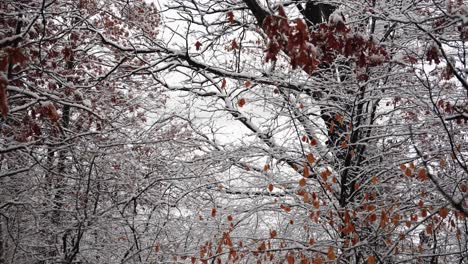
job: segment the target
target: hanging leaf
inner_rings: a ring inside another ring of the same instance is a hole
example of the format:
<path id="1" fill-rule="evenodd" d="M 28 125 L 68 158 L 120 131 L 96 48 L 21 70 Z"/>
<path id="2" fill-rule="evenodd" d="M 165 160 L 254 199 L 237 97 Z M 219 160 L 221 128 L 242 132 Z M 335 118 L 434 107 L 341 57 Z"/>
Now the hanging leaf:
<path id="1" fill-rule="evenodd" d="M 299 185 L 302 187 L 306 186 L 306 182 L 305 178 L 303 178 L 299 181 Z"/>
<path id="2" fill-rule="evenodd" d="M 308 178 L 310 175 L 309 167 L 306 165 L 304 165 L 303 172 L 303 176 L 306 178 Z"/>
<path id="3" fill-rule="evenodd" d="M 321 176 L 323 181 L 325 182 L 329 179 L 328 178 L 331 174 L 331 172 L 327 169 L 322 171 L 321 170 L 320 176 Z"/>
<path id="4" fill-rule="evenodd" d="M 216 208 L 212 208 L 211 212 L 211 216 L 214 217 L 215 217 L 217 212 Z"/>
<path id="5" fill-rule="evenodd" d="M 377 177 L 376 176 L 372 176 L 371 181 L 372 184 L 377 185 L 378 183 L 379 182 Z"/>
<path id="6" fill-rule="evenodd" d="M 239 45 L 237 43 L 235 39 L 234 38 L 231 42 L 231 49 L 236 50 L 234 49 L 239 49 Z"/>
<path id="7" fill-rule="evenodd" d="M 251 86 L 251 82 L 247 80 L 245 83 L 245 87 L 249 88 Z"/>
<path id="8" fill-rule="evenodd" d="M 330 122 L 329 130 L 330 134 L 333 134 L 334 132 L 335 124 L 333 120 Z"/>
<path id="9" fill-rule="evenodd" d="M 418 175 L 417 178 L 421 181 L 426 181 L 428 179 L 427 172 L 424 168 L 422 168 L 418 171 Z"/>
<path id="10" fill-rule="evenodd" d="M 199 51 L 201 46 L 202 46 L 202 43 L 198 41 L 196 41 L 195 46 L 197 51 Z"/>
<path id="11" fill-rule="evenodd" d="M 312 138 L 310 141 L 310 145 L 312 146 L 316 146 L 318 142 L 317 141 L 315 138 Z"/>
<path id="12" fill-rule="evenodd" d="M 307 156 L 307 161 L 311 164 L 315 162 L 315 158 L 313 154 L 311 153 L 310 152 Z"/>
<path id="13" fill-rule="evenodd" d="M 328 249 L 327 254 L 328 259 L 331 261 L 335 260 L 336 258 L 336 257 L 333 247 L 330 246 Z"/>
<path id="14" fill-rule="evenodd" d="M 227 14 L 228 22 L 229 20 L 230 24 L 234 24 L 235 20 L 234 19 L 234 15 L 233 11 L 228 11 Z"/>
<path id="15" fill-rule="evenodd" d="M 422 208 L 421 211 L 421 215 L 423 218 L 427 217 L 428 212 L 426 208 Z"/>
<path id="16" fill-rule="evenodd" d="M 275 230 L 271 230 L 270 232 L 270 236 L 271 238 L 275 238 L 277 235 L 277 231 Z"/>
<path id="17" fill-rule="evenodd" d="M 429 224 L 427 225 L 425 230 L 428 235 L 432 235 L 433 233 L 433 225 L 431 224 Z"/>
<path id="18" fill-rule="evenodd" d="M 60 115 L 59 115 L 57 110 L 55 106 L 52 102 L 51 102 L 44 104 L 44 109 L 48 117 L 52 122 L 56 122 L 60 119 Z"/>
<path id="19" fill-rule="evenodd" d="M 410 169 L 408 168 L 406 168 L 405 171 L 405 175 L 409 177 L 413 174 L 412 173 Z"/>
<path id="20" fill-rule="evenodd" d="M 226 87 L 227 82 L 224 78 L 221 83 L 221 89 L 225 89 Z"/>
<path id="21" fill-rule="evenodd" d="M 348 146 L 346 141 L 342 141 L 341 144 L 341 148 L 343 149 L 347 149 Z"/>
<path id="22" fill-rule="evenodd" d="M 288 205 L 283 204 L 279 206 L 281 207 L 280 208 L 284 210 L 284 211 L 288 213 L 292 210 L 291 209 Z"/>
<path id="23" fill-rule="evenodd" d="M 320 206 L 320 202 L 318 200 L 314 200 L 312 204 L 314 207 L 314 208 L 318 209 Z"/>
<path id="24" fill-rule="evenodd" d="M 228 215 L 227 218 L 227 219 L 230 223 L 233 219 L 232 215 Z"/>
<path id="25" fill-rule="evenodd" d="M 449 208 L 445 207 L 444 208 L 440 208 L 438 211 L 438 213 L 441 217 L 445 219 L 448 215 L 449 211 Z"/>
<path id="26" fill-rule="evenodd" d="M 246 100 L 243 98 L 242 98 L 237 102 L 239 103 L 237 103 L 239 107 L 243 107 L 246 103 Z"/>
<path id="27" fill-rule="evenodd" d="M 270 183 L 268 186 L 268 191 L 271 192 L 272 192 L 274 188 L 273 184 Z"/>
<path id="28" fill-rule="evenodd" d="M 323 259 L 320 257 L 316 258 L 314 258 L 312 262 L 312 264 L 323 264 Z"/>
<path id="29" fill-rule="evenodd" d="M 370 264 L 375 264 L 375 256 L 368 256 L 367 263 Z"/>
<path id="30" fill-rule="evenodd" d="M 335 113 L 334 118 L 336 120 L 342 125 L 343 125 L 343 119 L 341 115 L 337 113 Z"/>
<path id="31" fill-rule="evenodd" d="M 287 257 L 287 260 L 288 264 L 294 264 L 295 263 L 295 259 L 293 255 L 291 254 L 290 253 Z"/>

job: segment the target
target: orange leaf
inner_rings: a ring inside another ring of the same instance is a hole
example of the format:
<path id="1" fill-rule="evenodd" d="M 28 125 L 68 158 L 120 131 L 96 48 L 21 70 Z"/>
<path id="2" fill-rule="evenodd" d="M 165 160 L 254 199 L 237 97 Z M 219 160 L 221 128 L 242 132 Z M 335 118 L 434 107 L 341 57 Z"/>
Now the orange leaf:
<path id="1" fill-rule="evenodd" d="M 348 146 L 346 141 L 342 141 L 341 143 L 341 147 L 342 149 L 346 149 Z"/>
<path id="2" fill-rule="evenodd" d="M 320 205 L 320 202 L 318 200 L 314 200 L 312 204 L 313 204 L 314 207 L 318 209 Z"/>
<path id="3" fill-rule="evenodd" d="M 217 212 L 216 208 L 212 208 L 211 215 L 213 217 L 217 216 L 216 215 L 216 211 Z"/>
<path id="4" fill-rule="evenodd" d="M 426 216 L 427 218 L 427 209 L 425 208 L 424 207 L 421 211 L 421 216 L 425 218 Z"/>
<path id="5" fill-rule="evenodd" d="M 315 244 L 315 240 L 312 238 L 310 238 L 309 241 L 309 245 L 314 245 Z"/>
<path id="6" fill-rule="evenodd" d="M 294 256 L 293 255 L 289 255 L 288 254 L 287 259 L 288 264 L 294 264 L 295 260 Z"/>
<path id="7" fill-rule="evenodd" d="M 233 219 L 232 215 L 228 215 L 227 218 L 228 221 L 232 221 Z"/>
<path id="8" fill-rule="evenodd" d="M 328 249 L 327 255 L 328 259 L 332 261 L 336 259 L 336 257 L 333 247 L 330 246 Z"/>
<path id="9" fill-rule="evenodd" d="M 375 176 L 374 175 L 371 179 L 372 184 L 376 185 L 377 183 L 378 185 L 378 178 Z"/>
<path id="10" fill-rule="evenodd" d="M 441 217 L 445 219 L 447 216 L 449 212 L 449 209 L 445 207 L 444 208 L 440 208 L 438 211 L 438 213 Z"/>
<path id="11" fill-rule="evenodd" d="M 370 264 L 375 264 L 375 256 L 368 256 L 368 258 L 367 263 Z"/>
<path id="12" fill-rule="evenodd" d="M 424 206 L 424 202 L 421 200 L 419 200 L 418 205 L 418 207 L 423 207 Z"/>
<path id="13" fill-rule="evenodd" d="M 269 193 L 270 192 L 272 192 L 274 188 L 273 184 L 270 183 L 268 186 Z"/>
<path id="14" fill-rule="evenodd" d="M 314 264 L 323 264 L 323 259 L 319 257 L 320 258 L 314 258 L 313 262 L 311 263 Z"/>
<path id="15" fill-rule="evenodd" d="M 302 187 L 306 186 L 306 182 L 305 178 L 303 178 L 299 181 L 299 185 Z"/>
<path id="16" fill-rule="evenodd" d="M 405 175 L 409 177 L 413 174 L 412 173 L 410 169 L 408 168 L 406 168 L 405 171 Z"/>
<path id="17" fill-rule="evenodd" d="M 333 120 L 330 122 L 330 124 L 329 131 L 331 135 L 332 133 L 333 135 L 334 131 L 335 124 Z"/>
<path id="18" fill-rule="evenodd" d="M 404 164 L 400 164 L 400 168 L 403 172 L 404 171 L 406 170 L 406 166 Z"/>
<path id="19" fill-rule="evenodd" d="M 270 232 L 270 236 L 271 238 L 275 238 L 277 235 L 277 231 L 275 230 L 271 230 Z"/>
<path id="20" fill-rule="evenodd" d="M 279 206 L 281 207 L 280 208 L 284 210 L 286 212 L 290 212 L 291 210 L 292 209 L 288 206 L 283 204 Z"/>
<path id="21" fill-rule="evenodd" d="M 337 113 L 336 112 L 334 116 L 335 120 L 337 120 L 342 126 L 343 124 L 343 119 L 341 115 Z"/>
<path id="22" fill-rule="evenodd" d="M 246 103 L 246 100 L 243 98 L 242 98 L 237 102 L 239 103 L 237 103 L 239 107 L 243 107 Z"/>
<path id="23" fill-rule="evenodd" d="M 427 225 L 426 230 L 426 232 L 428 235 L 432 235 L 433 233 L 433 229 L 432 224 L 428 224 L 430 225 Z"/>
<path id="24" fill-rule="evenodd" d="M 263 168 L 263 172 L 264 170 L 265 172 L 269 170 L 270 168 L 269 164 L 265 164 Z"/>
<path id="25" fill-rule="evenodd" d="M 313 163 L 315 162 L 315 158 L 313 154 L 311 153 L 310 152 L 307 156 L 307 158 L 308 162 L 312 164 Z"/>
<path id="26" fill-rule="evenodd" d="M 262 252 L 266 250 L 266 246 L 265 242 L 261 242 L 263 243 L 258 247 L 258 251 Z"/>
<path id="27" fill-rule="evenodd" d="M 310 141 L 310 145 L 312 146 L 316 146 L 318 142 L 317 141 L 315 138 L 312 138 Z"/>
<path id="28" fill-rule="evenodd" d="M 309 167 L 306 165 L 304 165 L 303 174 L 303 176 L 307 178 L 308 176 L 309 178 L 310 174 Z"/>
<path id="29" fill-rule="evenodd" d="M 225 89 L 226 87 L 227 82 L 224 78 L 221 83 L 221 89 Z"/>
<path id="30" fill-rule="evenodd" d="M 245 84 L 245 85 L 248 89 L 251 85 L 251 82 L 250 81 L 246 81 Z"/>
<path id="31" fill-rule="evenodd" d="M 331 173 L 328 169 L 325 170 L 323 170 L 320 174 L 320 175 L 325 183 L 327 180 L 329 175 L 330 177 Z"/>
<path id="32" fill-rule="evenodd" d="M 418 179 L 422 181 L 423 181 L 427 180 L 428 176 L 427 178 L 427 173 L 425 169 L 423 168 L 421 168 L 418 173 Z"/>

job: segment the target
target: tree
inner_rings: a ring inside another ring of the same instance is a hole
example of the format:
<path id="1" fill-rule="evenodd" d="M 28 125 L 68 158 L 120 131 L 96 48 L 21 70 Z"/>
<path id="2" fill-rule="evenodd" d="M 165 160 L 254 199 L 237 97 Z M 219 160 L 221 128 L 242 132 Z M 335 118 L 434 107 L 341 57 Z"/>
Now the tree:
<path id="1" fill-rule="evenodd" d="M 171 249 L 180 238 L 166 227 L 172 228 L 180 218 L 174 208 L 183 197 L 180 191 L 186 189 L 197 169 L 188 169 L 186 155 L 195 149 L 189 125 L 191 120 L 184 120 L 166 107 L 167 96 L 153 80 L 143 77 L 156 72 L 166 58 L 137 51 L 153 45 L 158 34 L 160 17 L 156 8 L 142 1 L 5 1 L 1 1 L 0 104 L 1 161 L 0 184 L 0 263 L 56 263 L 123 262 L 153 261 L 159 258 L 154 241 L 162 248 Z M 175 180 L 171 173 L 178 173 Z M 121 47 L 132 47 L 130 51 Z"/>
<path id="2" fill-rule="evenodd" d="M 277 261 L 312 260 L 319 264 L 327 259 L 346 263 L 408 261 L 414 260 L 459 262 L 466 258 L 465 220 L 467 211 L 466 186 L 466 90 L 464 73 L 465 5 L 460 1 L 442 1 L 402 3 L 398 1 L 322 1 L 264 1 L 247 0 L 243 1 L 171 1 L 167 7 L 180 13 L 179 21 L 186 21 L 185 33 L 173 32 L 185 43 L 177 69 L 184 86 L 167 84 L 170 89 L 190 92 L 203 108 L 215 119 L 231 117 L 242 136 L 238 141 L 226 141 L 220 133 L 212 135 L 212 143 L 218 145 L 216 155 L 231 161 L 237 171 L 217 176 L 219 181 L 225 181 L 217 208 L 240 208 L 226 211 L 239 222 L 217 235 L 200 249 L 202 259 Z M 257 222 L 255 230 L 245 229 L 243 224 Z M 216 131 L 210 118 L 206 131 Z"/>
<path id="3" fill-rule="evenodd" d="M 2 1 L 0 72 L 1 151 L 0 262 L 41 263 L 161 262 L 222 263 L 324 263 L 463 262 L 468 258 L 466 133 L 467 97 L 465 50 L 467 9 L 463 1 L 256 1 L 171 0 L 156 8 L 141 1 L 82 0 L 77 1 Z"/>

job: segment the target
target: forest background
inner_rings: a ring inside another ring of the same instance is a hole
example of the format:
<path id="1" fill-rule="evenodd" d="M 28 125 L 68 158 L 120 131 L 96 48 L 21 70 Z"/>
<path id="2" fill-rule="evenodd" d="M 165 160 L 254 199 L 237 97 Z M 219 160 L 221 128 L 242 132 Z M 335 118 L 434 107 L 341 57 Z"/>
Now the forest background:
<path id="1" fill-rule="evenodd" d="M 325 1 L 295 0 L 172 0 L 148 2 L 140 0 L 0 0 L 0 263 L 425 263 L 468 263 L 468 81 L 467 77 L 468 5 L 464 0 L 347 0 Z"/>

